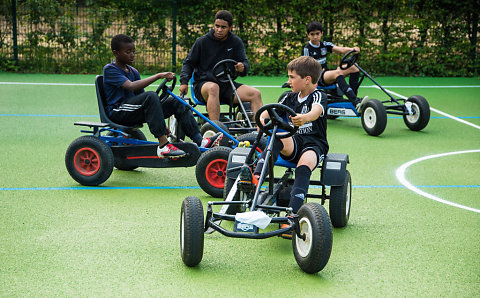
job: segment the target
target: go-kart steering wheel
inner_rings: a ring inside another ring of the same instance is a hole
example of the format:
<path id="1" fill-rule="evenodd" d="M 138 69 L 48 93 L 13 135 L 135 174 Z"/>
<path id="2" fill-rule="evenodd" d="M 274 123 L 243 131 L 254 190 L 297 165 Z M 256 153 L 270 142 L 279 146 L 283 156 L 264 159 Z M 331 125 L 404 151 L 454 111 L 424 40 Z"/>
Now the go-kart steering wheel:
<path id="1" fill-rule="evenodd" d="M 358 59 L 359 53 L 357 53 L 354 51 L 356 50 L 352 50 L 348 52 L 341 58 L 339 65 L 339 66 L 341 70 L 345 70 L 349 68 L 356 63 L 357 59 Z M 353 53 L 355 53 L 357 54 L 353 54 Z"/>
<path id="2" fill-rule="evenodd" d="M 176 83 L 176 77 L 173 77 L 172 81 L 172 85 L 170 87 L 166 86 L 166 84 L 168 81 L 169 80 L 165 79 L 163 81 L 158 87 L 156 91 L 156 92 L 159 96 L 160 101 L 162 102 L 168 95 L 167 90 L 170 90 L 172 93 Z M 162 92 L 160 95 L 159 92 L 162 91 Z"/>
<path id="3" fill-rule="evenodd" d="M 237 63 L 235 60 L 231 59 L 225 59 L 220 61 L 214 66 L 214 67 L 212 72 L 216 80 L 221 83 L 228 83 L 229 81 L 227 74 L 229 74 L 233 82 L 238 76 L 240 74 L 236 71 L 235 66 Z"/>
<path id="4" fill-rule="evenodd" d="M 289 137 L 293 135 L 297 132 L 298 128 L 297 126 L 292 126 L 280 115 L 292 116 L 292 117 L 296 116 L 295 111 L 289 107 L 278 103 L 263 105 L 257 112 L 255 116 L 255 121 L 260 130 L 262 130 L 266 135 L 271 136 L 273 127 L 277 125 L 279 129 L 287 131 L 287 133 L 276 134 L 276 137 L 281 139 Z M 260 120 L 260 115 L 266 110 L 269 116 L 269 121 L 264 125 Z"/>

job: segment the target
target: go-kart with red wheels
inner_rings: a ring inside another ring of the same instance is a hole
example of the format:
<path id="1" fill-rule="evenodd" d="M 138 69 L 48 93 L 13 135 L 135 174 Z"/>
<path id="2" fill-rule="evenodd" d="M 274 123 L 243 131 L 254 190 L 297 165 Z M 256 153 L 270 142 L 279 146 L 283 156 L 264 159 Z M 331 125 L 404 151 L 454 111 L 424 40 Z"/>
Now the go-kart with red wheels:
<path id="1" fill-rule="evenodd" d="M 90 129 L 81 131 L 91 135 L 82 136 L 74 140 L 69 146 L 66 152 L 65 159 L 66 168 L 73 179 L 82 185 L 91 186 L 100 185 L 110 177 L 114 167 L 123 170 L 133 170 L 139 167 L 163 168 L 176 167 L 194 167 L 202 152 L 196 144 L 184 142 L 177 142 L 173 144 L 186 152 L 186 156 L 176 159 L 160 159 L 157 155 L 158 143 L 147 141 L 145 136 L 140 129 L 141 125 L 135 126 L 124 126 L 111 121 L 105 111 L 105 95 L 103 89 L 103 76 L 97 76 L 95 81 L 100 118 L 102 122 L 74 122 L 75 125 L 87 127 Z M 157 89 L 161 99 L 167 97 L 166 79 Z"/>
<path id="2" fill-rule="evenodd" d="M 342 70 L 355 66 L 360 70 L 361 74 L 359 85 L 360 86 L 365 77 L 369 78 L 374 84 L 388 96 L 388 100 L 368 99 L 363 103 L 359 111 L 348 98 L 345 98 L 343 93 L 338 86 L 334 84 L 327 86 L 318 86 L 317 88 L 324 91 L 327 95 L 328 99 L 327 110 L 327 117 L 330 119 L 335 119 L 339 117 L 360 117 L 365 131 L 372 136 L 377 136 L 383 133 L 387 124 L 387 114 L 401 115 L 406 125 L 410 130 L 419 131 L 426 127 L 430 118 L 430 108 L 426 99 L 419 95 L 413 95 L 406 99 L 402 98 L 396 98 L 371 77 L 368 73 L 357 64 L 359 54 L 352 50 L 345 54 L 340 61 L 339 66 Z M 287 83 L 281 87 L 289 87 Z"/>
<path id="3" fill-rule="evenodd" d="M 305 272 L 313 274 L 322 270 L 329 261 L 333 238 L 332 227 L 343 227 L 347 225 L 350 214 L 351 192 L 351 178 L 346 166 L 348 162 L 348 154 L 328 154 L 322 163 L 320 180 L 312 180 L 310 184 L 322 186 L 322 194 L 307 194 L 307 198 L 321 198 L 321 204 L 314 202 L 305 202 L 296 214 L 289 206 L 290 187 L 294 184 L 292 177 L 296 165 L 280 159 L 274 165 L 288 168 L 282 178 L 275 178 L 273 159 L 271 152 L 275 138 L 283 138 L 293 135 L 297 129 L 283 120 L 282 115 L 296 115 L 293 110 L 281 104 L 269 104 L 262 107 L 256 115 L 256 119 L 264 110 L 268 111 L 270 120 L 264 125 L 257 119 L 257 124 L 261 131 L 256 137 L 254 145 L 250 148 L 240 146 L 232 150 L 229 155 L 224 201 L 208 202 L 206 216 L 204 217 L 203 206 L 199 198 L 190 196 L 183 201 L 180 220 L 180 245 L 182 261 L 189 267 L 197 266 L 203 259 L 204 235 L 216 231 L 228 237 L 255 239 L 263 239 L 292 232 L 292 249 L 298 265 Z M 265 135 L 270 136 L 266 149 L 265 164 L 257 183 L 253 182 L 251 174 L 256 164 L 257 155 L 255 149 Z M 326 211 L 323 205 L 327 199 L 330 200 L 330 216 Z M 233 226 L 222 224 L 224 222 L 234 222 Z M 268 188 L 261 186 L 268 181 Z M 221 209 L 215 213 L 213 209 L 219 207 Z M 330 194 L 325 190 L 330 186 Z M 286 227 L 280 226 L 287 223 Z"/>

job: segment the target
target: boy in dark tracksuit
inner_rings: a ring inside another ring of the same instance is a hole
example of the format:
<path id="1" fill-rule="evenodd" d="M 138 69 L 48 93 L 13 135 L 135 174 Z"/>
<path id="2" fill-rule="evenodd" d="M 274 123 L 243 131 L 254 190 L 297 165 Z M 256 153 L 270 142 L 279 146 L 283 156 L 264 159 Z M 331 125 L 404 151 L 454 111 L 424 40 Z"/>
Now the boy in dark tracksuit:
<path id="1" fill-rule="evenodd" d="M 242 40 L 236 35 L 231 32 L 232 29 L 233 17 L 231 13 L 225 10 L 220 10 L 215 16 L 214 28 L 202 37 L 198 38 L 192 47 L 184 61 L 180 76 L 180 94 L 186 94 L 188 90 L 188 84 L 193 72 L 194 76 L 194 81 L 193 92 L 198 99 L 205 102 L 207 106 L 207 111 L 211 120 L 219 120 L 220 112 L 220 102 L 228 103 L 233 93 L 230 83 L 221 83 L 216 81 L 213 75 L 213 67 L 220 61 L 226 59 L 232 59 L 236 61 L 235 69 L 241 77 L 247 74 L 249 67 L 249 63 L 247 58 Z M 261 97 L 260 91 L 252 87 L 234 82 L 234 84 L 242 101 L 251 102 L 251 106 L 254 113 L 263 105 Z M 239 102 L 235 97 L 234 102 Z"/>
<path id="2" fill-rule="evenodd" d="M 272 153 L 274 161 L 281 155 L 283 159 L 297 164 L 295 172 L 295 179 L 290 196 L 290 201 L 289 205 L 296 214 L 303 203 L 307 193 L 310 182 L 311 173 L 323 160 L 328 151 L 329 147 L 327 140 L 327 123 L 325 115 L 327 100 L 326 94 L 315 88 L 321 71 L 321 66 L 314 58 L 307 56 L 303 56 L 293 60 L 287 65 L 288 77 L 288 83 L 291 87 L 293 91 L 280 98 L 279 103 L 286 105 L 293 109 L 297 115 L 289 118 L 289 122 L 295 126 L 299 127 L 298 131 L 291 137 L 280 139 L 276 138 L 273 146 Z M 264 165 L 264 156 L 266 152 L 265 150 L 258 162 L 254 175 L 258 177 Z M 268 112 L 266 111 L 260 115 L 260 121 L 264 124 L 264 119 L 268 116 Z"/>
<path id="3" fill-rule="evenodd" d="M 222 137 L 221 133 L 206 139 L 202 139 L 198 126 L 192 114 L 179 102 L 173 98 L 168 98 L 162 105 L 157 94 L 152 91 L 145 92 L 144 88 L 159 79 L 166 79 L 171 80 L 175 75 L 171 72 L 158 73 L 142 80 L 138 71 L 130 65 L 134 62 L 135 46 L 131 38 L 122 34 L 112 37 L 111 46 L 115 60 L 104 67 L 104 76 L 103 81 L 107 104 L 106 111 L 112 121 L 125 125 L 134 125 L 146 122 L 151 132 L 159 141 L 157 152 L 158 158 L 176 158 L 184 156 L 185 152 L 170 144 L 166 136 L 167 131 L 164 119 L 175 114 L 187 135 L 199 146 L 208 147 L 216 145 Z"/>

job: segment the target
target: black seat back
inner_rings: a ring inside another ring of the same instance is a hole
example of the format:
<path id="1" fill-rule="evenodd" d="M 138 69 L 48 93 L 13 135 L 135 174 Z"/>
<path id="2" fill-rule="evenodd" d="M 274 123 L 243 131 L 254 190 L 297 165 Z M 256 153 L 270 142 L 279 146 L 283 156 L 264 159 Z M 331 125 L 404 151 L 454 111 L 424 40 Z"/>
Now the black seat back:
<path id="1" fill-rule="evenodd" d="M 112 127 L 120 129 L 129 130 L 137 128 L 142 127 L 142 125 L 132 126 L 126 126 L 118 124 L 109 119 L 109 118 L 106 112 L 106 105 L 107 107 L 106 96 L 104 90 L 103 79 L 103 75 L 97 75 L 95 79 L 96 92 L 97 96 L 98 107 L 99 109 L 100 119 L 103 123 L 107 123 L 111 125 Z"/>

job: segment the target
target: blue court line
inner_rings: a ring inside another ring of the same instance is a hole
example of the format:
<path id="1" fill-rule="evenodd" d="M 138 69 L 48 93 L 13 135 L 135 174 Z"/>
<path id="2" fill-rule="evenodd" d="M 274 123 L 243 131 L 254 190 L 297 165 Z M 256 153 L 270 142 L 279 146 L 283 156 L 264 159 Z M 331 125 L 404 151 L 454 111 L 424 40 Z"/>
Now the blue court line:
<path id="1" fill-rule="evenodd" d="M 97 115 L 66 115 L 44 114 L 0 114 L 0 116 L 7 117 L 70 117 L 74 118 L 87 117 L 89 118 L 94 117 L 100 117 Z M 479 119 L 480 117 L 480 116 L 461 116 L 456 118 L 465 119 Z M 430 117 L 430 119 L 451 119 L 448 117 L 436 116 L 438 117 Z M 386 118 L 393 119 L 402 119 L 402 117 L 400 116 L 389 116 Z M 344 119 L 353 118 L 355 117 L 339 117 L 339 119 Z"/>
<path id="2" fill-rule="evenodd" d="M 79 186 L 77 187 L 20 187 L 4 188 L 0 188 L 0 191 L 28 191 L 35 190 L 33 191 L 44 190 L 152 190 L 159 189 L 157 190 L 184 189 L 194 189 L 196 190 L 201 188 L 197 186 L 162 186 L 154 187 L 156 186 L 147 187 L 117 187 L 99 186 L 93 187 Z M 480 185 L 419 185 L 418 188 L 480 188 Z M 357 185 L 351 187 L 355 188 L 406 188 L 402 185 Z M 321 188 L 321 186 L 310 186 L 310 188 Z"/>

